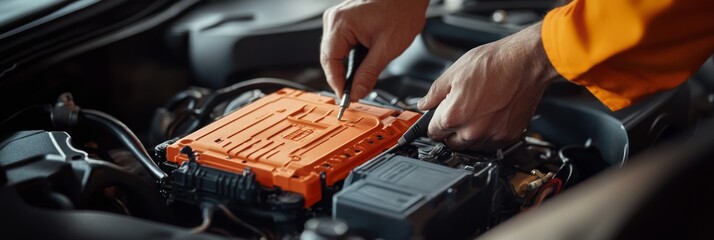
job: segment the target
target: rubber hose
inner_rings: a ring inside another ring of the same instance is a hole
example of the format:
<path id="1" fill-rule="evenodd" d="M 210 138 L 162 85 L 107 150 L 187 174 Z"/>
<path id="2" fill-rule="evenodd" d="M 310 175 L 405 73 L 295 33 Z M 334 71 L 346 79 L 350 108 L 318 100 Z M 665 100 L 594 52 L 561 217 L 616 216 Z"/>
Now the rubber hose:
<path id="1" fill-rule="evenodd" d="M 125 125 L 114 117 L 103 112 L 89 109 L 82 109 L 79 116 L 81 120 L 85 120 L 97 124 L 110 132 L 117 137 L 120 141 L 140 162 L 158 182 L 162 181 L 169 176 L 162 170 L 158 166 L 152 159 L 135 134 Z"/>

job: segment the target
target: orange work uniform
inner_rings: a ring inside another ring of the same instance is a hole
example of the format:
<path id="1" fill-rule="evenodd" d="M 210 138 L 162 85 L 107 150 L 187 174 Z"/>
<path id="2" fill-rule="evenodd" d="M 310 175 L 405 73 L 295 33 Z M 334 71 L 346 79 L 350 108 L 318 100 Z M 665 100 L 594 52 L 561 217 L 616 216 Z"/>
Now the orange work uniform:
<path id="1" fill-rule="evenodd" d="M 626 107 L 650 94 L 676 87 L 694 73 L 714 51 L 714 0 L 575 0 L 564 6 L 552 10 L 545 16 L 541 30 L 543 44 L 547 55 L 556 70 L 564 77 L 572 82 L 584 86 L 613 111 Z"/>

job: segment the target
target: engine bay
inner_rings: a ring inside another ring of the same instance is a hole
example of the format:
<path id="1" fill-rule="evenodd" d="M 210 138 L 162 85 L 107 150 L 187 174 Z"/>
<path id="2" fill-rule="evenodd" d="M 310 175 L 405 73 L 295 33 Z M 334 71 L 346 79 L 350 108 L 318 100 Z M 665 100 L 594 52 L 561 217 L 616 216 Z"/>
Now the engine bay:
<path id="1" fill-rule="evenodd" d="M 76 22 L 59 20 L 43 27 L 0 35 L 0 52 L 9 57 L 0 61 L 0 87 L 9 93 L 0 96 L 5 107 L 0 116 L 0 236 L 10 239 L 46 238 L 69 239 L 475 239 L 519 218 L 535 218 L 560 209 L 561 203 L 545 206 L 599 178 L 618 179 L 607 174 L 643 160 L 632 160 L 676 136 L 698 133 L 704 121 L 714 115 L 714 62 L 710 60 L 686 84 L 654 96 L 626 110 L 611 112 L 582 87 L 563 80 L 548 88 L 530 123 L 519 140 L 494 151 L 456 151 L 424 134 L 402 145 L 397 142 L 425 113 L 415 107 L 434 80 L 462 54 L 472 48 L 499 39 L 537 21 L 557 3 L 549 1 L 432 1 L 423 33 L 380 75 L 373 91 L 349 107 L 341 121 L 337 119 L 338 100 L 325 81 L 318 59 L 323 11 L 337 2 L 325 1 L 182 1 L 112 1 L 53 5 L 48 12 L 78 8 Z M 566 221 L 580 212 L 571 210 L 555 218 Z M 559 231 L 563 225 L 550 224 Z"/>
<path id="2" fill-rule="evenodd" d="M 53 126 L 66 126 L 69 132 L 106 131 L 129 150 L 110 150 L 109 159 L 101 159 L 100 147 L 86 149 L 96 140 L 72 138 L 67 132 L 38 130 L 14 132 L 8 137 L 0 150 L 8 182 L 23 196 L 43 196 L 34 203 L 45 207 L 84 208 L 115 212 L 135 217 L 150 216 L 190 228 L 195 232 L 205 232 L 234 237 L 269 239 L 292 239 L 322 231 L 337 231 L 340 237 L 403 239 L 416 238 L 464 238 L 475 237 L 520 212 L 533 208 L 588 176 L 578 173 L 581 166 L 584 173 L 603 170 L 610 165 L 600 156 L 598 147 L 586 144 L 565 147 L 554 145 L 537 132 L 529 130 L 518 142 L 492 152 L 456 152 L 424 135 L 404 145 L 396 146 L 397 140 L 423 114 L 418 111 L 366 100 L 352 105 L 342 120 L 337 120 L 336 98 L 330 92 L 312 92 L 285 87 L 273 92 L 247 88 L 233 93 L 209 112 L 224 112 L 203 122 L 196 112 L 196 122 L 170 116 L 172 121 L 157 121 L 169 126 L 163 136 L 178 131 L 190 132 L 158 144 L 150 152 L 145 150 L 131 130 L 110 115 L 95 110 L 79 108 L 69 93 L 60 94 L 57 103 L 23 112 L 9 121 L 14 122 L 24 115 L 44 114 Z M 230 222 L 216 222 L 214 215 L 222 212 Z M 193 108 L 192 100 L 183 99 L 175 104 Z M 106 177 L 106 170 L 121 177 Z M 153 206 L 145 205 L 146 199 L 151 199 Z M 180 107 L 174 107 L 173 113 L 182 112 Z M 121 169 L 134 169 L 133 175 Z M 272 79 L 274 85 L 285 82 Z M 338 231 L 341 225 L 350 230 Z"/>

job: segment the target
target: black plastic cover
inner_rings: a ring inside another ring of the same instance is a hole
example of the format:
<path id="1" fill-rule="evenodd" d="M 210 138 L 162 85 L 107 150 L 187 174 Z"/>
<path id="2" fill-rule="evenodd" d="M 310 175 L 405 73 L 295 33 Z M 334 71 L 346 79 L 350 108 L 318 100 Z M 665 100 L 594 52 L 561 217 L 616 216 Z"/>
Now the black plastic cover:
<path id="1" fill-rule="evenodd" d="M 255 203 L 257 196 L 257 192 L 258 188 L 254 173 L 248 170 L 243 172 L 243 174 L 238 174 L 200 165 L 195 161 L 187 161 L 171 173 L 171 199 L 178 199 L 193 203 L 199 203 L 204 200 L 209 199 L 220 201 L 228 200 L 246 204 Z"/>
<path id="2" fill-rule="evenodd" d="M 168 223 L 171 218 L 171 212 L 165 207 L 156 187 L 148 180 L 125 171 L 117 165 L 110 162 L 90 158 L 87 153 L 74 147 L 68 132 L 34 130 L 8 133 L 0 137 L 0 168 L 5 176 L 5 182 L 0 187 L 0 229 L 0 235 L 5 239 L 199 239 L 210 239 L 210 236 L 192 234 L 180 228 L 160 223 Z M 108 186 L 122 191 L 127 209 L 131 209 L 131 216 L 115 214 L 95 204 L 98 197 L 103 197 Z M 38 218 L 44 224 L 38 225 Z"/>
<path id="3" fill-rule="evenodd" d="M 87 153 L 76 149 L 70 144 L 70 138 L 68 134 L 64 132 L 49 132 L 38 130 L 33 131 L 28 131 L 14 132 L 5 137 L 5 141 L 0 142 L 0 166 L 6 170 L 8 185 L 20 183 L 41 178 L 47 178 L 57 174 L 67 168 L 72 161 L 83 160 L 87 159 Z"/>
<path id="4" fill-rule="evenodd" d="M 378 238 L 391 239 L 459 239 L 474 236 L 489 226 L 491 222 L 493 200 L 497 194 L 495 190 L 497 185 L 498 167 L 491 163 L 484 163 L 472 172 L 439 165 L 393 154 L 387 154 L 357 168 L 351 175 L 349 186 L 334 196 L 333 217 L 347 222 L 351 229 L 364 232 Z"/>

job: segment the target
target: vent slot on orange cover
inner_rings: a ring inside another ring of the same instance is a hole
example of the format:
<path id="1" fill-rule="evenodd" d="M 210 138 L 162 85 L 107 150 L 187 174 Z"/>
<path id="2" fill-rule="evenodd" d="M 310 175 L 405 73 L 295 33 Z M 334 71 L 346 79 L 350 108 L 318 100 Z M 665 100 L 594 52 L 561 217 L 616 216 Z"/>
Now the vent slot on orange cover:
<path id="1" fill-rule="evenodd" d="M 286 88 L 264 97 L 192 133 L 170 145 L 166 150 L 166 160 L 180 165 L 187 160 L 185 155 L 179 153 L 182 146 L 190 146 L 197 154 L 197 162 L 202 165 L 240 174 L 247 168 L 255 173 L 257 181 L 265 187 L 278 187 L 283 190 L 303 194 L 306 208 L 321 200 L 320 174 L 325 172 L 327 185 L 332 186 L 336 181 L 344 180 L 352 169 L 372 158 L 396 143 L 398 138 L 417 120 L 420 114 L 415 112 L 396 110 L 353 102 L 340 122 L 336 117 L 339 108 L 333 98 L 313 93 Z"/>

